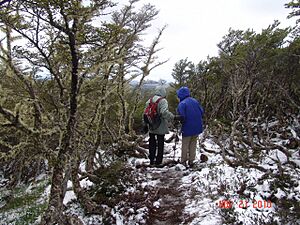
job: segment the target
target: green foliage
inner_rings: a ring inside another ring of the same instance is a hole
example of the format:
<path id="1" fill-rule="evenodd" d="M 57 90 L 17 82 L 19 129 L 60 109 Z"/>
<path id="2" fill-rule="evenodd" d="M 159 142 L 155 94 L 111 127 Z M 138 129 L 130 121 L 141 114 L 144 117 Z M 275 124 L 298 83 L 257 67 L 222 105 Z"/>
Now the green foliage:
<path id="1" fill-rule="evenodd" d="M 41 214 L 45 211 L 47 206 L 46 199 L 43 199 L 45 190 L 49 183 L 48 180 L 42 180 L 37 183 L 31 186 L 24 185 L 18 187 L 13 190 L 9 191 L 5 191 L 4 189 L 0 190 L 0 196 L 1 202 L 5 200 L 5 204 L 0 209 L 0 217 L 1 221 L 7 224 L 12 224 L 10 223 L 19 224 L 33 224 Z M 15 215 L 13 217 L 7 216 L 7 215 L 11 214 Z"/>
<path id="2" fill-rule="evenodd" d="M 95 149 L 107 149 L 118 140 L 125 139 L 132 134 L 137 126 L 131 124 L 132 120 L 140 121 L 140 111 L 144 103 L 139 98 L 140 90 L 130 90 L 127 77 L 142 75 L 144 71 L 142 62 L 146 62 L 149 56 L 148 68 L 153 63 L 152 56 L 156 52 L 154 44 L 148 47 L 142 45 L 140 36 L 150 27 L 152 21 L 159 12 L 150 4 L 138 8 L 135 1 L 130 2 L 126 5 L 116 9 L 110 1 L 91 1 L 84 3 L 80 1 L 41 1 L 28 1 L 19 3 L 12 1 L 6 9 L 0 12 L 1 17 L 0 22 L 1 34 L 6 37 L 1 43 L 0 54 L 1 59 L 0 70 L 0 107 L 1 111 L 0 118 L 0 156 L 0 165 L 6 170 L 5 177 L 14 177 L 16 184 L 23 176 L 17 175 L 29 172 L 28 164 L 37 173 L 31 173 L 29 177 L 37 175 L 45 169 L 45 164 L 39 162 L 46 160 L 53 166 L 57 160 L 57 153 L 65 146 L 70 145 L 73 152 L 83 153 L 83 160 L 92 158 L 88 154 L 95 154 Z M 15 42 L 18 37 L 22 42 Z"/>
<path id="3" fill-rule="evenodd" d="M 190 60 L 189 62 L 187 58 L 185 59 L 183 59 L 176 63 L 173 69 L 172 74 L 173 79 L 174 77 L 175 83 L 174 87 L 177 88 L 178 88 L 187 84 L 188 79 L 189 79 L 192 72 L 191 67 L 192 67 L 192 63 Z"/>
<path id="4" fill-rule="evenodd" d="M 172 87 L 169 87 L 167 90 L 167 98 L 166 96 L 169 106 L 169 111 L 173 113 L 176 113 L 177 112 L 177 108 L 179 101 L 177 97 L 176 89 Z"/>
<path id="5" fill-rule="evenodd" d="M 31 224 L 35 222 L 36 222 L 37 218 L 42 215 L 45 211 L 47 207 L 47 203 L 43 203 L 45 204 L 39 204 L 33 205 L 30 207 L 26 208 L 25 212 L 24 210 L 24 215 L 20 216 L 16 222 L 15 224 L 18 225 Z"/>
<path id="6" fill-rule="evenodd" d="M 300 15 L 300 1 L 298 0 L 292 0 L 292 1 L 286 4 L 285 5 L 286 8 L 288 8 L 292 9 L 292 11 L 289 15 L 288 18 L 290 18 L 295 17 Z M 297 22 L 298 24 L 300 21 L 300 19 L 298 19 Z"/>
<path id="7" fill-rule="evenodd" d="M 11 177 L 14 184 L 24 181 L 29 181 L 45 168 L 45 159 L 51 168 L 58 161 L 57 156 L 71 153 L 71 157 L 79 155 L 81 159 L 93 162 L 96 152 L 100 149 L 107 154 L 111 154 L 111 146 L 116 142 L 130 137 L 135 127 L 139 127 L 144 104 L 151 93 L 142 93 L 141 86 L 133 90 L 129 88 L 127 78 L 142 75 L 143 79 L 148 75 L 155 57 L 149 54 L 158 50 L 142 45 L 142 36 L 158 13 L 154 6 L 146 5 L 139 9 L 135 8 L 136 0 L 123 7 L 114 10 L 110 1 L 89 1 L 85 4 L 81 1 L 12 1 L 0 14 L 0 29 L 5 38 L 1 41 L 0 56 L 1 60 L 0 69 L 0 167 L 7 172 L 6 177 Z M 291 35 L 293 31 L 289 29 L 278 29 L 280 23 L 276 22 L 260 33 L 249 30 L 230 30 L 219 44 L 220 52 L 219 56 L 194 64 L 186 59 L 181 60 L 176 64 L 172 74 L 176 81 L 174 89 L 170 88 L 168 98 L 171 111 L 175 111 L 177 104 L 175 90 L 182 85 L 189 86 L 193 95 L 203 104 L 208 122 L 219 120 L 226 129 L 241 115 L 255 117 L 285 116 L 288 112 L 299 113 L 300 85 L 299 72 L 299 36 Z M 100 180 L 97 192 L 99 199 L 114 197 L 124 190 L 124 183 L 117 183 L 125 177 L 123 166 L 116 163 L 111 168 L 97 171 Z M 6 206 L 12 209 L 36 200 L 36 196 L 12 198 L 11 205 Z M 43 210 L 44 205 L 38 208 L 30 208 L 23 220 L 30 220 L 35 211 Z M 296 9 L 300 4 L 291 3 L 287 6 Z M 15 41 L 21 37 L 22 45 Z M 112 15 L 108 21 L 104 15 Z M 151 62 L 150 64 L 140 65 L 144 62 Z M 133 119 L 137 123 L 131 125 Z M 90 21 L 97 21 L 96 25 Z"/>
<path id="8" fill-rule="evenodd" d="M 299 38 L 289 35 L 294 31 L 290 28 L 282 29 L 278 28 L 280 22 L 276 21 L 260 33 L 256 33 L 251 30 L 242 31 L 229 29 L 229 32 L 218 45 L 220 52 L 218 57 L 209 58 L 208 60 L 195 65 L 189 62 L 189 68 L 195 68 L 190 70 L 189 75 L 185 77 L 185 84 L 191 88 L 193 96 L 199 99 L 204 106 L 208 123 L 215 119 L 219 119 L 231 121 L 236 119 L 239 113 L 245 113 L 244 118 L 251 111 L 251 116 L 264 116 L 269 117 L 273 115 L 283 115 L 285 109 L 296 113 L 299 108 L 299 89 L 300 85 L 299 80 Z M 187 60 L 185 59 L 176 64 L 174 70 L 179 71 L 178 67 L 186 62 L 182 68 L 187 68 Z M 177 83 L 181 82 L 181 78 L 175 77 Z"/>
<path id="9" fill-rule="evenodd" d="M 122 161 L 114 161 L 110 166 L 103 168 L 98 169 L 95 173 L 99 180 L 95 186 L 89 191 L 93 196 L 94 200 L 102 204 L 106 204 L 114 206 L 115 201 L 119 200 L 120 196 L 123 194 L 126 189 L 126 187 L 134 181 L 131 175 L 131 169 L 126 167 Z"/>
<path id="10" fill-rule="evenodd" d="M 141 131 L 141 130 L 143 126 L 143 120 L 142 116 L 145 109 L 145 103 L 141 102 L 137 107 L 137 108 L 133 117 L 134 121 L 134 127 L 133 127 L 136 132 Z M 146 99 L 145 102 L 147 101 Z"/>
<path id="11" fill-rule="evenodd" d="M 26 193 L 26 188 L 28 188 L 28 186 L 21 186 L 14 189 L 12 193 L 10 193 L 10 197 L 6 200 L 6 204 L 0 210 L 2 212 L 8 210 L 16 209 L 21 207 L 25 205 L 29 205 L 28 206 L 32 204 L 39 199 L 45 190 L 45 188 L 48 183 L 47 181 L 43 181 L 39 183 L 28 193 Z M 3 194 L 1 194 L 1 198 L 4 198 Z"/>

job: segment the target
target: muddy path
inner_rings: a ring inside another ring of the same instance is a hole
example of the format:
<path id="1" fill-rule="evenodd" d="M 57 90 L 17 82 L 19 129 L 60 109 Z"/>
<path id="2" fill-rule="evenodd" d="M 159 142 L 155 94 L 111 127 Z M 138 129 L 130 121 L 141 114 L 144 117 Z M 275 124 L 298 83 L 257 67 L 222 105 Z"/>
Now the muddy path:
<path id="1" fill-rule="evenodd" d="M 152 201 L 149 208 L 147 223 L 145 224 L 158 225 L 168 225 L 187 224 L 190 219 L 189 216 L 184 213 L 185 204 L 187 196 L 186 195 L 186 188 L 182 186 L 181 179 L 189 172 L 184 170 L 177 165 L 172 166 L 166 166 L 162 168 L 148 167 L 142 168 L 144 174 L 148 181 L 151 186 L 148 191 L 152 193 Z"/>

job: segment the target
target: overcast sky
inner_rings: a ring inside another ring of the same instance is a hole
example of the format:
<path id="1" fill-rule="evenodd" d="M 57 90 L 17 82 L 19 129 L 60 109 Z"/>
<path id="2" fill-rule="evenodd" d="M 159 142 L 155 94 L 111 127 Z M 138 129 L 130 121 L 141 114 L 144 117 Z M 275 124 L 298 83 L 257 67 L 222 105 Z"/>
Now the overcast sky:
<path id="1" fill-rule="evenodd" d="M 218 52 L 216 44 L 220 42 L 223 36 L 227 34 L 230 27 L 236 29 L 245 30 L 249 28 L 258 32 L 272 24 L 275 19 L 281 21 L 281 27 L 286 27 L 290 25 L 295 25 L 295 20 L 287 19 L 290 9 L 285 9 L 284 4 L 290 0 L 187 0 L 183 1 L 175 0 L 141 0 L 141 3 L 150 3 L 155 6 L 160 12 L 149 33 L 146 37 L 146 41 L 154 37 L 157 30 L 167 24 L 167 27 L 161 39 L 160 45 L 163 49 L 159 55 L 160 60 L 170 59 L 167 63 L 153 70 L 148 79 L 155 79 L 153 80 L 164 79 L 170 81 L 172 80 L 171 74 L 175 63 L 187 57 L 192 62 L 197 63 L 201 60 L 205 60 L 209 56 L 216 56 Z"/>

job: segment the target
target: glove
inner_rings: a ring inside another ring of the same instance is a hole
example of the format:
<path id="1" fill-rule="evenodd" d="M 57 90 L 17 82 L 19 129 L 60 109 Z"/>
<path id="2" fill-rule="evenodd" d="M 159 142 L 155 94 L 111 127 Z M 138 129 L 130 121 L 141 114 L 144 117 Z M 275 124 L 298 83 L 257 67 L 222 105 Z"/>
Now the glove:
<path id="1" fill-rule="evenodd" d="M 143 127 L 143 130 L 144 134 L 148 133 L 149 129 L 148 130 L 148 125 L 145 124 Z"/>
<path id="2" fill-rule="evenodd" d="M 183 121 L 183 117 L 180 115 L 175 115 L 174 117 L 174 121 L 177 122 L 178 122 L 182 123 Z"/>

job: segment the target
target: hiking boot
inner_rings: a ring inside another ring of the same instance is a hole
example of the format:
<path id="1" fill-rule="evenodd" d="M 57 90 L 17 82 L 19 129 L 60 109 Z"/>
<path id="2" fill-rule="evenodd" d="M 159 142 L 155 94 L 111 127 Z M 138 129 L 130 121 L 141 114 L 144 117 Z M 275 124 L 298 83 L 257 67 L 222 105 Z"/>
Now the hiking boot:
<path id="1" fill-rule="evenodd" d="M 181 164 L 177 164 L 175 168 L 176 171 L 183 171 L 187 168 L 185 166 Z"/>
<path id="2" fill-rule="evenodd" d="M 188 169 L 189 168 L 191 169 L 195 167 L 195 164 L 193 163 L 189 163 L 188 165 Z"/>
<path id="3" fill-rule="evenodd" d="M 155 167 L 159 168 L 163 168 L 165 166 L 162 164 L 155 164 Z"/>

